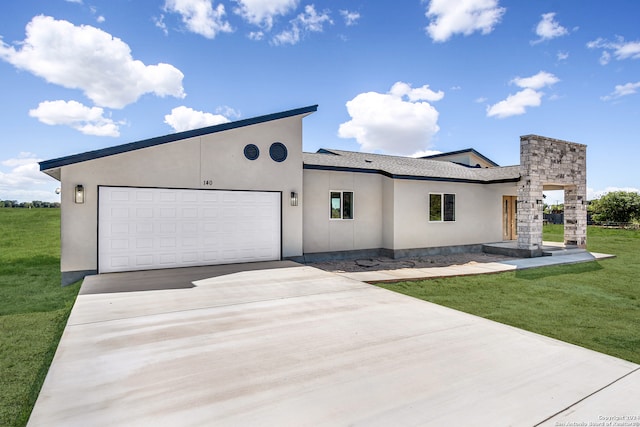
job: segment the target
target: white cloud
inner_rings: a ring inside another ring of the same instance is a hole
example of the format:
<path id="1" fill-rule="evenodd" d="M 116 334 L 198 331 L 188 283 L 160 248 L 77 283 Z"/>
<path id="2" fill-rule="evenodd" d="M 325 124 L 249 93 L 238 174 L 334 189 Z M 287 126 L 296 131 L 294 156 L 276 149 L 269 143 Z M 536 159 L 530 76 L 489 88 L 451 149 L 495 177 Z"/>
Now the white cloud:
<path id="1" fill-rule="evenodd" d="M 565 60 L 569 58 L 569 53 L 567 52 L 558 51 L 556 56 L 559 61 L 561 61 Z"/>
<path id="2" fill-rule="evenodd" d="M 292 26 L 291 29 L 283 31 L 275 36 L 272 40 L 272 44 L 278 46 L 286 44 L 290 44 L 292 45 L 297 44 L 300 40 L 301 35 L 300 30 L 297 26 Z"/>
<path id="3" fill-rule="evenodd" d="M 137 101 L 143 94 L 152 93 L 158 96 L 172 96 L 181 98 L 185 96 L 182 85 L 183 73 L 171 65 L 163 63 L 148 66 L 138 60 L 132 58 L 129 46 L 120 39 L 92 26 L 76 26 L 67 21 L 59 20 L 46 16 L 35 16 L 26 27 L 26 37 L 24 41 L 17 44 L 18 48 L 8 45 L 0 40 L 0 58 L 19 68 L 43 78 L 48 82 L 72 89 L 79 89 L 97 105 L 112 108 L 122 108 L 129 104 Z"/>
<path id="4" fill-rule="evenodd" d="M 442 152 L 437 150 L 424 150 L 416 152 L 409 156 L 415 158 L 419 158 L 431 156 L 439 154 L 442 154 Z"/>
<path id="5" fill-rule="evenodd" d="M 525 89 L 507 97 L 507 98 L 487 108 L 487 116 L 490 117 L 504 118 L 516 115 L 520 115 L 525 113 L 527 107 L 536 107 L 541 105 L 541 101 L 542 93 L 529 88 Z"/>
<path id="6" fill-rule="evenodd" d="M 640 40 L 635 42 L 627 42 L 622 44 L 615 49 L 615 55 L 617 59 L 629 59 L 627 58 L 636 59 L 640 59 Z"/>
<path id="7" fill-rule="evenodd" d="M 519 77 L 515 78 L 510 82 L 524 89 L 493 105 L 487 107 L 487 116 L 490 117 L 504 118 L 516 115 L 521 115 L 525 113 L 527 108 L 540 106 L 544 93 L 538 90 L 544 87 L 553 85 L 559 81 L 557 77 L 550 73 L 541 71 L 535 75 L 523 78 Z"/>
<path id="8" fill-rule="evenodd" d="M 354 138 L 361 146 L 361 151 L 374 152 L 383 152 L 389 154 L 410 155 L 424 150 L 428 148 L 434 135 L 439 131 L 438 120 L 439 114 L 437 110 L 425 100 L 437 101 L 444 96 L 444 92 L 432 92 L 427 85 L 413 89 L 407 83 L 397 82 L 388 93 L 366 92 L 358 95 L 346 103 L 347 111 L 351 117 L 350 121 L 341 124 L 338 131 L 338 136 L 342 138 Z"/>
<path id="9" fill-rule="evenodd" d="M 600 98 L 605 101 L 618 98 L 629 95 L 635 94 L 640 88 L 640 81 L 633 83 L 628 83 L 621 85 L 616 85 L 614 91 L 610 94 L 606 96 Z"/>
<path id="10" fill-rule="evenodd" d="M 256 32 L 251 32 L 248 34 L 248 38 L 252 40 L 259 41 L 263 39 L 264 37 L 264 32 L 260 31 L 254 31 Z"/>
<path id="11" fill-rule="evenodd" d="M 168 29 L 164 21 L 164 15 L 161 14 L 160 17 L 152 17 L 152 19 L 156 27 L 161 29 L 165 35 L 166 37 L 168 34 Z"/>
<path id="12" fill-rule="evenodd" d="M 479 30 L 483 34 L 487 34 L 493 31 L 494 27 L 499 23 L 506 10 L 505 8 L 499 7 L 498 0 L 431 0 L 425 16 L 430 19 L 430 23 L 425 29 L 434 42 L 446 42 L 452 35 L 459 34 L 469 35 Z"/>
<path id="13" fill-rule="evenodd" d="M 274 36 L 272 42 L 274 45 L 293 44 L 291 45 L 298 43 L 305 32 L 322 32 L 325 23 L 334 24 L 327 12 L 318 13 L 313 5 L 306 5 L 303 13 L 299 14 L 296 18 L 290 21 L 291 26 L 289 30 L 286 30 Z"/>
<path id="14" fill-rule="evenodd" d="M 601 38 L 588 42 L 587 47 L 591 49 L 604 49 L 599 61 L 603 65 L 609 64 L 612 54 L 617 60 L 632 59 L 640 59 L 640 41 L 626 42 L 623 37 L 618 37 L 614 43 Z"/>
<path id="15" fill-rule="evenodd" d="M 227 106 L 216 107 L 216 113 L 225 117 L 229 119 L 239 119 L 241 116 L 241 112 L 231 107 Z"/>
<path id="16" fill-rule="evenodd" d="M 189 31 L 203 36 L 212 40 L 219 32 L 232 32 L 233 30 L 229 22 L 225 20 L 225 9 L 223 4 L 219 4 L 214 9 L 211 0 L 166 0 L 164 7 L 165 11 L 172 12 L 180 14 L 184 23 Z"/>
<path id="17" fill-rule="evenodd" d="M 106 19 L 104 16 L 100 15 L 97 16 L 96 17 L 96 22 L 100 23 L 104 23 L 106 20 Z M 91 14 L 93 15 L 97 15 L 97 8 L 93 6 L 91 6 L 90 9 Z"/>
<path id="18" fill-rule="evenodd" d="M 340 14 L 341 14 L 345 21 L 345 25 L 350 26 L 355 25 L 360 18 L 360 14 L 358 12 L 354 12 L 346 10 L 339 10 Z"/>
<path id="19" fill-rule="evenodd" d="M 272 28 L 274 20 L 277 16 L 282 16 L 297 8 L 299 0 L 234 0 L 239 6 L 233 10 L 249 23 L 260 26 L 267 30 Z"/>
<path id="20" fill-rule="evenodd" d="M 54 193 L 55 187 L 60 184 L 52 178 L 45 174 L 40 172 L 38 162 L 42 160 L 37 158 L 35 154 L 27 152 L 21 152 L 17 158 L 7 159 L 0 162 L 0 200 L 4 200 L 31 201 L 35 200 L 50 201 L 59 201 L 60 198 Z"/>
<path id="21" fill-rule="evenodd" d="M 403 82 L 396 82 L 390 90 L 389 94 L 399 98 L 406 96 L 410 102 L 421 101 L 440 101 L 444 96 L 444 92 L 442 91 L 435 92 L 430 89 L 428 84 L 418 88 L 412 88 L 411 85 Z"/>
<path id="22" fill-rule="evenodd" d="M 586 46 L 589 48 L 593 49 L 602 47 L 602 44 L 606 42 L 604 39 L 600 38 L 597 39 L 589 42 L 588 42 Z"/>
<path id="23" fill-rule="evenodd" d="M 218 114 L 216 115 L 200 111 L 185 106 L 181 106 L 172 109 L 171 113 L 165 116 L 165 122 L 173 128 L 176 132 L 180 132 L 215 125 L 229 122 L 230 120 L 223 116 Z"/>
<path id="24" fill-rule="evenodd" d="M 29 111 L 29 115 L 36 118 L 41 122 L 50 125 L 64 125 L 69 126 L 87 135 L 119 137 L 119 127 L 112 119 L 104 117 L 104 109 L 97 107 L 88 107 L 76 101 L 68 101 L 58 100 L 56 101 L 45 101 L 40 103 L 37 108 Z"/>
<path id="25" fill-rule="evenodd" d="M 543 14 L 541 20 L 538 24 L 536 28 L 536 33 L 540 38 L 532 42 L 532 44 L 540 43 L 540 42 L 563 36 L 569 33 L 567 29 L 559 24 L 554 18 L 556 14 L 553 12 Z"/>
<path id="26" fill-rule="evenodd" d="M 545 86 L 549 86 L 555 84 L 560 80 L 556 76 L 550 73 L 544 71 L 540 71 L 540 72 L 533 76 L 524 78 L 518 77 L 515 78 L 511 81 L 518 86 L 524 88 L 536 89 L 540 89 Z"/>
<path id="27" fill-rule="evenodd" d="M 305 11 L 297 16 L 296 20 L 300 25 L 300 27 L 308 31 L 319 32 L 323 32 L 323 27 L 325 23 L 333 24 L 333 22 L 329 16 L 327 11 L 323 11 L 322 13 L 317 13 L 313 4 L 305 6 Z"/>

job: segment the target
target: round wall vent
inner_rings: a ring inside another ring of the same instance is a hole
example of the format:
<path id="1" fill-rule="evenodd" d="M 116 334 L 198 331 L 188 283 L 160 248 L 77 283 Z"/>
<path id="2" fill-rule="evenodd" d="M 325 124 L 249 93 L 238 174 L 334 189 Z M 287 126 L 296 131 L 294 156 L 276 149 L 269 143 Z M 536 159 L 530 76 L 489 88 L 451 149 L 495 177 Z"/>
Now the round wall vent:
<path id="1" fill-rule="evenodd" d="M 270 147 L 270 151 L 269 149 L 270 156 L 274 161 L 279 162 L 283 162 L 287 157 L 287 149 L 285 145 L 280 142 L 274 142 Z"/>
<path id="2" fill-rule="evenodd" d="M 256 145 L 252 144 L 249 144 L 244 147 L 244 154 L 247 159 L 251 160 L 255 160 L 259 157 L 260 151 L 259 153 L 259 149 Z"/>

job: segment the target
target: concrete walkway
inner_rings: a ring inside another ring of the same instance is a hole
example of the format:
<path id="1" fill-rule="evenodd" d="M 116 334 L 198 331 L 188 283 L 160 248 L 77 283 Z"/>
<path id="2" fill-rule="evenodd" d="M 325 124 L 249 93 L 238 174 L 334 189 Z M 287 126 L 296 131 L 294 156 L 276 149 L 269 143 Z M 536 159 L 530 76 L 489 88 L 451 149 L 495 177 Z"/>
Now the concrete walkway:
<path id="1" fill-rule="evenodd" d="M 337 275 L 369 283 L 394 282 L 408 280 L 430 279 L 444 277 L 484 274 L 496 273 L 548 266 L 587 262 L 616 257 L 612 255 L 583 251 L 578 251 L 565 255 L 517 259 L 499 262 L 478 263 L 440 267 L 418 268 L 406 268 L 387 270 L 377 270 L 358 272 L 335 272 Z"/>
<path id="2" fill-rule="evenodd" d="M 202 278 L 203 270 L 187 268 L 152 274 L 130 273 L 116 277 L 144 289 L 145 281 L 152 290 L 106 292 L 114 275 L 94 276 L 84 282 L 29 422 L 29 426 L 145 426 L 260 425 L 323 426 L 349 425 L 482 426 L 555 426 L 572 422 L 596 423 L 606 416 L 637 415 L 640 390 L 640 366 L 636 364 L 372 286 L 368 284 L 309 267 L 288 263 L 251 264 L 252 271 L 231 271 L 214 268 Z M 162 276 L 171 276 L 176 287 L 156 286 Z M 195 277 L 194 287 L 183 286 Z"/>

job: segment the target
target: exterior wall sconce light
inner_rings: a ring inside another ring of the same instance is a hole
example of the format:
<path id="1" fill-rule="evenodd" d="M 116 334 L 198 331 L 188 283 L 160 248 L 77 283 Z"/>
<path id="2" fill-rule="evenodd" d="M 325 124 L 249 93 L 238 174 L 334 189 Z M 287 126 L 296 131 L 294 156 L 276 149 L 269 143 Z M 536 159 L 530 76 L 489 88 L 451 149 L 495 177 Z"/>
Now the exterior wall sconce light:
<path id="1" fill-rule="evenodd" d="M 76 204 L 83 204 L 84 202 L 85 196 L 84 189 L 83 185 L 76 185 L 75 190 L 75 197 L 74 199 Z"/>
<path id="2" fill-rule="evenodd" d="M 290 202 L 291 206 L 298 206 L 298 194 L 295 192 L 291 192 L 290 197 Z"/>

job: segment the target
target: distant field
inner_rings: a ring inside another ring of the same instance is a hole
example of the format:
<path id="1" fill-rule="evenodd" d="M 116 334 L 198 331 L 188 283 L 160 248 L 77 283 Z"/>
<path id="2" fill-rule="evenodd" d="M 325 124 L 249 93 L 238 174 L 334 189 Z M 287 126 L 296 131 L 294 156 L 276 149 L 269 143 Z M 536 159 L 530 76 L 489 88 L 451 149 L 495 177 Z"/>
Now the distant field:
<path id="1" fill-rule="evenodd" d="M 0 426 L 20 426 L 25 425 L 45 377 L 79 288 L 78 284 L 61 289 L 59 267 L 60 253 L 60 209 L 34 209 L 0 208 Z"/>
<path id="2" fill-rule="evenodd" d="M 588 250 L 617 255 L 617 258 L 581 264 L 549 267 L 490 275 L 459 277 L 378 285 L 385 288 L 561 340 L 634 362 L 640 364 L 640 230 L 623 230 L 588 227 Z M 544 240 L 563 241 L 563 229 L 561 225 L 550 225 L 544 227 Z"/>

